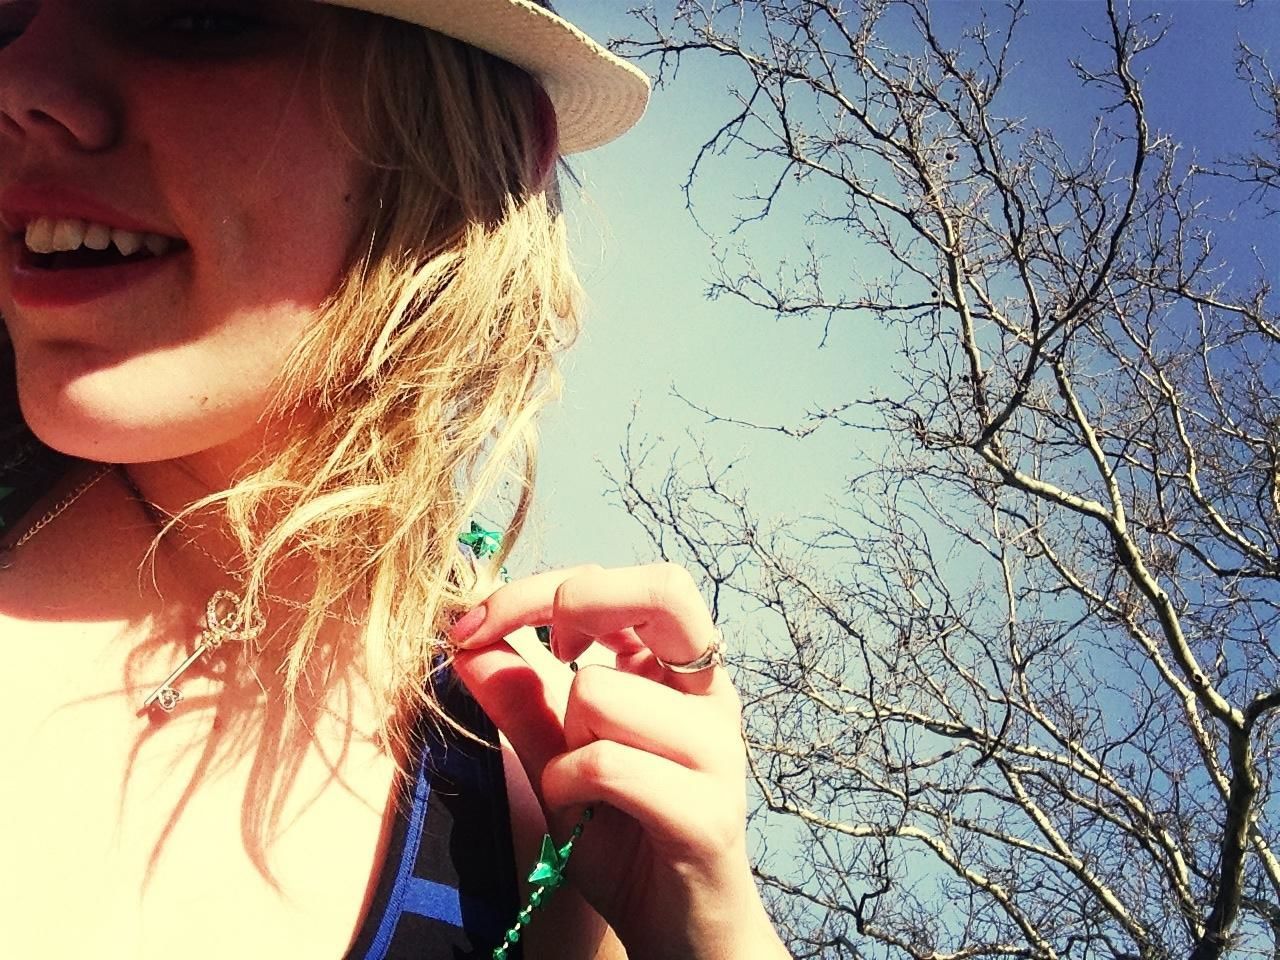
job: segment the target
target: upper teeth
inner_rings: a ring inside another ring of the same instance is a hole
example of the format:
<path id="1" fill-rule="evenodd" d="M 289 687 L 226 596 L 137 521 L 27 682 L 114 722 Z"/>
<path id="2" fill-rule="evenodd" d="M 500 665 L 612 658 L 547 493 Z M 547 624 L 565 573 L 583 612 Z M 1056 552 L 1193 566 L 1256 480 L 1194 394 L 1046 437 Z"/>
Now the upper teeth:
<path id="1" fill-rule="evenodd" d="M 113 244 L 123 256 L 131 256 L 145 247 L 151 254 L 159 256 L 168 252 L 176 242 L 171 238 L 161 235 L 110 228 L 106 225 L 70 219 L 55 219 L 44 217 L 31 221 L 26 227 L 25 244 L 31 252 L 43 254 L 74 251 L 83 246 L 94 251 L 103 251 Z"/>

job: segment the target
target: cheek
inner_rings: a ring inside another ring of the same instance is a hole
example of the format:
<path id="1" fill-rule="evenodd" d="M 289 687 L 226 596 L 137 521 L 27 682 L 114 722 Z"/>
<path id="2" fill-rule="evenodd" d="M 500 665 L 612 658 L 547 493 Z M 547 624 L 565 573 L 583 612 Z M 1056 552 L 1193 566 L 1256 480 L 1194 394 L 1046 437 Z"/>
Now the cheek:
<path id="1" fill-rule="evenodd" d="M 155 179 L 177 225 L 192 245 L 195 279 L 206 295 L 224 304 L 252 305 L 283 301 L 311 308 L 331 293 L 348 258 L 360 226 L 359 205 L 369 178 L 346 141 L 332 128 L 314 88 L 298 91 L 281 77 L 238 76 L 229 89 L 198 77 L 171 78 L 147 102 L 148 115 L 140 118 L 139 130 L 156 131 L 149 145 Z"/>
<path id="2" fill-rule="evenodd" d="M 155 187 L 157 204 L 191 245 L 189 271 L 153 298 L 142 324 L 138 311 L 100 319 L 114 334 L 96 347 L 58 349 L 36 338 L 23 344 L 15 331 L 22 404 L 29 423 L 46 444 L 74 455 L 123 462 L 164 459 L 192 454 L 265 430 L 261 420 L 286 357 L 340 277 L 358 233 L 368 179 L 348 145 L 330 127 L 318 98 L 298 89 L 296 74 L 237 69 L 231 82 L 196 73 L 131 78 L 131 88 L 148 90 L 133 103 L 130 126 L 143 168 L 137 179 Z"/>

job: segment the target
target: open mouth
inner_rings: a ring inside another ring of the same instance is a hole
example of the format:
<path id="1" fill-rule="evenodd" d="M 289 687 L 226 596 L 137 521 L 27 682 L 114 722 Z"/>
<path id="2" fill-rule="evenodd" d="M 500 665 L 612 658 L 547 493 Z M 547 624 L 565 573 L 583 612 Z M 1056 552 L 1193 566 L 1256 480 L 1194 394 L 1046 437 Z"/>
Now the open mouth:
<path id="1" fill-rule="evenodd" d="M 55 272 L 118 267 L 162 257 L 187 248 L 186 243 L 179 238 L 151 233 L 143 233 L 85 220 L 36 217 L 13 235 L 19 247 L 19 267 L 38 272 Z"/>
<path id="2" fill-rule="evenodd" d="M 50 253 L 36 253 L 25 247 L 20 250 L 20 265 L 31 270 L 54 271 L 122 266 L 145 261 L 153 260 L 180 252 L 187 248 L 184 244 L 174 246 L 164 254 L 158 255 L 144 249 L 127 256 L 112 247 L 101 251 L 82 248 L 76 250 Z"/>
<path id="3" fill-rule="evenodd" d="M 178 238 L 93 228 L 81 228 L 55 235 L 28 232 L 15 238 L 11 253 L 8 293 L 16 305 L 25 308 L 65 308 L 77 306 L 134 287 L 163 271 L 191 247 Z"/>

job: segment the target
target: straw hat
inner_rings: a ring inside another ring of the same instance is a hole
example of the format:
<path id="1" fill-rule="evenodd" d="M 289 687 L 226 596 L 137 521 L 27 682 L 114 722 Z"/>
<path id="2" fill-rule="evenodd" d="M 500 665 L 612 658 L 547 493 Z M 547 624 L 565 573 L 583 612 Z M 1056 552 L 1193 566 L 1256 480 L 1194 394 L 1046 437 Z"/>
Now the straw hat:
<path id="1" fill-rule="evenodd" d="M 648 103 L 649 81 L 642 71 L 606 50 L 573 25 L 532 0 L 320 0 L 416 23 L 473 45 L 525 69 L 540 81 L 555 107 L 562 154 L 586 151 L 616 138 L 638 121 Z"/>

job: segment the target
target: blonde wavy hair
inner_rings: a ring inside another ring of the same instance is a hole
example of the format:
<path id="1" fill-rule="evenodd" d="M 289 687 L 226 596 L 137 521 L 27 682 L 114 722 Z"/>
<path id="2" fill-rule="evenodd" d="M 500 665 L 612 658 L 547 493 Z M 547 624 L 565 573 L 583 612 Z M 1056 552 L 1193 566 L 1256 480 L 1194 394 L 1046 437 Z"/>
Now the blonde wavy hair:
<path id="1" fill-rule="evenodd" d="M 369 20 L 355 68 L 343 78 L 364 92 L 357 112 L 334 116 L 371 169 L 368 220 L 345 275 L 287 364 L 273 405 L 277 414 L 306 413 L 301 427 L 230 488 L 194 504 L 192 510 L 220 504 L 244 555 L 247 613 L 261 604 L 274 568 L 301 555 L 315 571 L 314 597 L 284 659 L 284 689 L 291 706 L 323 646 L 317 640 L 328 619 L 361 610 L 364 664 L 385 740 L 404 758 L 415 717 L 441 715 L 431 678 L 448 656 L 441 635 L 462 608 L 474 602 L 475 571 L 456 538 L 499 492 L 510 513 L 494 520 L 506 530 L 499 567 L 518 538 L 529 509 L 536 462 L 536 415 L 560 390 L 554 355 L 576 338 L 581 291 L 571 263 L 554 174 L 554 118 L 545 95 L 525 72 L 474 48 L 397 20 L 343 11 Z M 333 56 L 332 36 L 319 55 Z"/>

